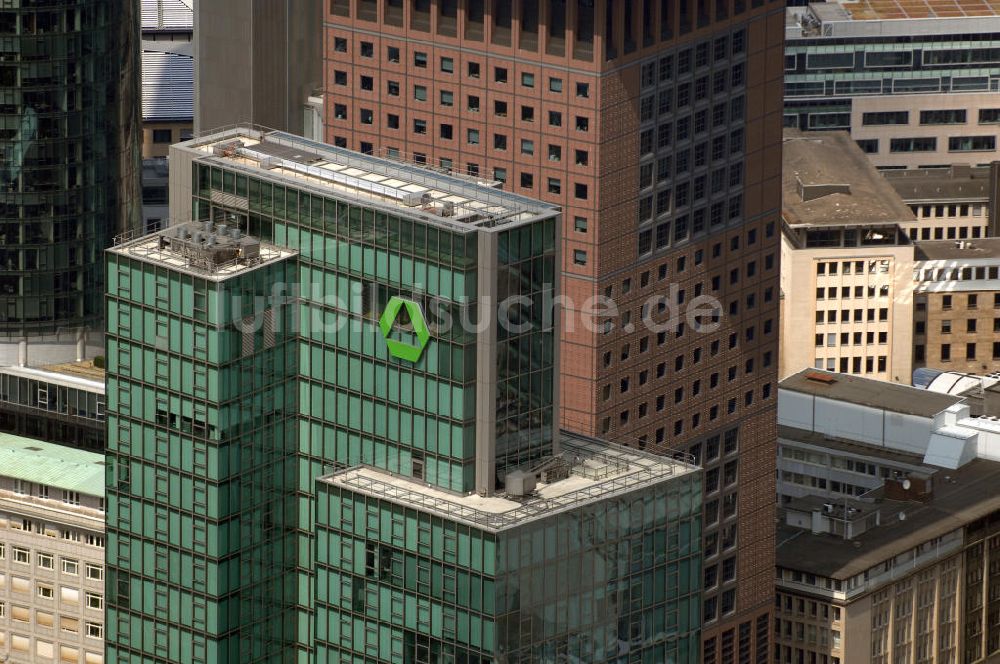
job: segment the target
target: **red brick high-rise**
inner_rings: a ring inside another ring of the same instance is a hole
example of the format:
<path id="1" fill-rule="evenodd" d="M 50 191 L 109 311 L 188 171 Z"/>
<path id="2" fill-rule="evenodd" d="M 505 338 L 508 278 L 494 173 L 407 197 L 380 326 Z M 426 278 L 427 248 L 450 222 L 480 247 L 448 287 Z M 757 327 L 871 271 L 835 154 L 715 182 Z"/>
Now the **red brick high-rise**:
<path id="1" fill-rule="evenodd" d="M 504 189 L 560 204 L 564 207 L 562 293 L 574 304 L 567 307 L 561 349 L 561 421 L 566 428 L 656 450 L 688 449 L 705 468 L 703 662 L 766 662 L 769 657 L 769 612 L 773 599 L 774 511 L 784 3 L 770 0 L 329 0 L 325 8 L 324 67 L 326 141 L 349 148 L 402 158 L 504 181 Z M 650 330 L 644 319 L 662 322 L 670 310 L 646 305 L 651 295 L 669 295 L 672 285 L 685 324 L 669 331 Z M 578 321 L 584 301 L 608 294 L 620 311 L 595 329 Z M 720 315 L 700 318 L 709 327 L 700 331 L 682 313 L 700 295 L 716 299 Z"/>

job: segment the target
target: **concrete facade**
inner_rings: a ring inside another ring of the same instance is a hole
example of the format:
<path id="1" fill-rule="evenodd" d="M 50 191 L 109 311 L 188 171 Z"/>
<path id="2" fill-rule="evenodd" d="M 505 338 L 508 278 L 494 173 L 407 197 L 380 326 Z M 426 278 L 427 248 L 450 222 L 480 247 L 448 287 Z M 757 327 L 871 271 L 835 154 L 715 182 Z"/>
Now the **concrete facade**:
<path id="1" fill-rule="evenodd" d="M 195 82 L 194 103 L 195 107 L 194 130 L 199 133 L 240 123 L 249 123 L 299 134 L 303 133 L 308 99 L 321 84 L 321 3 L 317 0 L 298 1 L 292 0 L 214 0 L 196 4 L 194 34 Z"/>
<path id="2" fill-rule="evenodd" d="M 104 562 L 105 538 L 103 476 L 103 454 L 81 451 L 0 433 L 0 454 L 7 464 L 0 474 L 0 651 L 8 662 L 25 664 L 44 661 L 56 661 L 68 664 L 102 664 L 104 660 Z M 20 459 L 16 467 L 10 465 L 13 459 Z"/>

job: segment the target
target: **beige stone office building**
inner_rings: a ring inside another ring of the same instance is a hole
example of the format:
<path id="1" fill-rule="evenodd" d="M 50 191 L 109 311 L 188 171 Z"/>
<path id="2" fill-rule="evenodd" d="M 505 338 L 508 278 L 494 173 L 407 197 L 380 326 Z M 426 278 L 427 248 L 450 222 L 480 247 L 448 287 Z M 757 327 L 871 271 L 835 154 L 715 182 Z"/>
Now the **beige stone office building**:
<path id="1" fill-rule="evenodd" d="M 915 244 L 914 297 L 914 347 L 913 366 L 966 373 L 983 374 L 1000 371 L 1000 238 L 987 238 L 967 241 L 943 241 L 919 242 Z"/>
<path id="2" fill-rule="evenodd" d="M 780 374 L 782 378 L 808 367 L 908 382 L 911 374 L 912 340 L 912 286 L 913 248 L 908 231 L 916 224 L 913 214 L 845 132 L 801 132 L 786 129 L 783 155 L 783 223 L 781 265 L 781 335 Z"/>
<path id="3" fill-rule="evenodd" d="M 55 662 L 62 664 L 102 664 L 104 660 L 104 569 L 105 535 L 104 489 L 104 455 L 0 433 L 0 662 L 22 663 Z"/>
<path id="4" fill-rule="evenodd" d="M 807 370 L 785 380 L 779 386 L 779 532 L 777 554 L 773 663 L 778 664 L 975 664 L 1000 659 L 1000 497 L 994 489 L 1000 481 L 1000 428 L 996 424 L 997 398 L 972 406 L 967 399 L 854 376 Z M 985 408 L 983 414 L 972 418 L 971 411 Z"/>
<path id="5" fill-rule="evenodd" d="M 998 182 L 1000 178 L 1000 162 L 987 166 L 975 167 L 964 164 L 956 164 L 946 168 L 925 168 L 882 171 L 882 175 L 887 179 L 901 199 L 910 207 L 918 223 L 909 229 L 910 239 L 914 241 L 945 240 L 971 240 L 998 235 L 997 206 Z"/>

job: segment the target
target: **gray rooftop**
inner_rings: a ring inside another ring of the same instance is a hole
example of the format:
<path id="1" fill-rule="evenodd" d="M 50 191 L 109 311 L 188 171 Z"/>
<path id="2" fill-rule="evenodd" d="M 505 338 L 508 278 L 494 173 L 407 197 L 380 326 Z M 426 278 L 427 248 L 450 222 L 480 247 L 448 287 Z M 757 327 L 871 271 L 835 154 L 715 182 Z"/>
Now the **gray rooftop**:
<path id="1" fill-rule="evenodd" d="M 880 512 L 881 524 L 850 540 L 830 534 L 813 534 L 808 531 L 785 525 L 778 525 L 776 564 L 781 567 L 841 580 L 845 580 L 922 543 L 945 534 L 1000 509 L 1000 463 L 977 459 L 955 470 L 939 470 L 934 476 L 932 497 L 925 502 L 885 500 L 878 490 L 874 495 Z M 905 521 L 898 517 L 905 514 Z"/>
<path id="2" fill-rule="evenodd" d="M 806 133 L 793 129 L 785 129 L 783 146 L 782 213 L 785 220 L 791 227 L 814 226 L 856 226 L 887 225 L 915 221 L 913 213 L 845 131 L 811 131 Z"/>
<path id="3" fill-rule="evenodd" d="M 457 495 L 367 466 L 356 466 L 335 472 L 317 480 L 382 499 L 496 532 L 611 497 L 627 493 L 699 471 L 698 467 L 672 457 L 651 454 L 630 448 L 564 431 L 560 439 L 561 449 L 575 459 L 570 477 L 547 484 L 541 483 L 534 494 L 516 499 L 503 496 Z"/>
<path id="4" fill-rule="evenodd" d="M 194 153 L 195 161 L 214 164 L 331 197 L 385 210 L 453 230 L 503 229 L 557 216 L 560 210 L 558 206 L 489 187 L 487 182 L 446 174 L 420 166 L 364 154 L 324 144 L 283 132 L 240 126 L 176 144 L 171 148 Z"/>
<path id="5" fill-rule="evenodd" d="M 849 374 L 829 372 L 816 369 L 807 369 L 783 379 L 779 385 L 780 389 L 792 391 L 900 413 L 924 417 L 932 417 L 954 404 L 963 401 L 962 397 L 942 394 L 900 384 L 873 380 Z"/>
<path id="6" fill-rule="evenodd" d="M 790 426 L 779 424 L 778 429 L 779 445 L 782 441 L 790 443 L 800 443 L 824 449 L 829 452 L 838 452 L 850 455 L 879 459 L 898 466 L 905 466 L 932 469 L 924 464 L 924 455 L 907 452 L 891 448 L 871 445 L 852 440 L 841 438 L 834 438 L 826 434 Z"/>
<path id="7" fill-rule="evenodd" d="M 858 2 L 813 2 L 806 6 L 787 7 L 786 12 L 786 39 L 790 42 L 800 39 L 861 38 L 891 40 L 897 37 L 917 38 L 932 35 L 974 35 L 1000 31 L 1000 16 L 994 0 L 922 0 L 915 2 L 905 0 L 865 0 Z"/>
<path id="8" fill-rule="evenodd" d="M 956 165 L 949 168 L 891 169 L 880 172 L 906 203 L 939 202 L 964 202 L 989 201 L 991 180 L 989 167 L 973 167 L 962 165 Z"/>
<path id="9" fill-rule="evenodd" d="M 983 238 L 959 242 L 954 240 L 918 241 L 914 242 L 914 257 L 915 261 L 936 260 L 979 260 L 1000 258 L 1000 238 Z"/>

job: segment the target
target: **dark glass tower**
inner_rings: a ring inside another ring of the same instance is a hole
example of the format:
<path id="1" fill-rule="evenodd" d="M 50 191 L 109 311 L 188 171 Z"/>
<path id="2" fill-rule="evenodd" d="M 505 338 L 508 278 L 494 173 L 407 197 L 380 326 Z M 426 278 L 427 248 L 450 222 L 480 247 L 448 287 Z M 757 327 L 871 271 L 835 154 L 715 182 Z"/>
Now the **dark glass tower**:
<path id="1" fill-rule="evenodd" d="M 139 129 L 138 104 L 138 13 L 133 0 L 7 0 L 0 9 L 0 281 L 0 338 L 55 334 L 75 328 L 88 328 L 103 316 L 103 249 L 110 245 L 114 234 L 131 227 L 138 204 Z"/>

